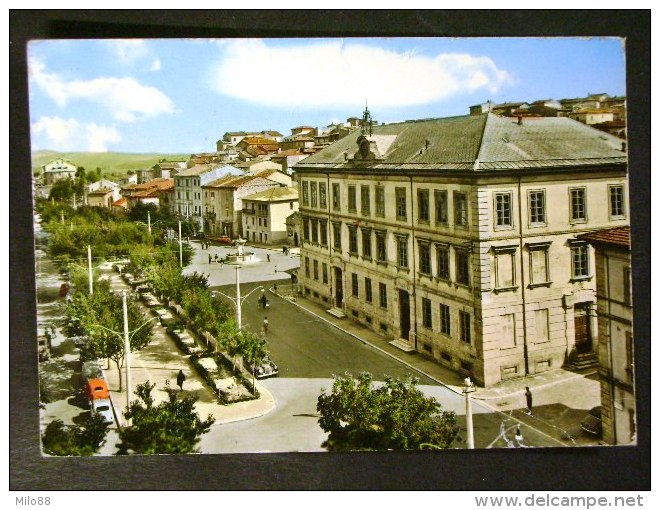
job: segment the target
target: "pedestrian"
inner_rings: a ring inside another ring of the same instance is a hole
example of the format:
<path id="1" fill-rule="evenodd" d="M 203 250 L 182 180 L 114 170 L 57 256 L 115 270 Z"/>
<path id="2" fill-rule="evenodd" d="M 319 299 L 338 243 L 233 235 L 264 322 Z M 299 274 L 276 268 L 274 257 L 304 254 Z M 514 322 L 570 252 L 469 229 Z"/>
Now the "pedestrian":
<path id="1" fill-rule="evenodd" d="M 265 309 L 266 307 L 267 302 L 267 298 L 265 294 L 263 289 L 262 288 L 262 293 L 259 299 L 259 304 L 262 309 Z"/>
<path id="2" fill-rule="evenodd" d="M 179 370 L 179 372 L 177 376 L 177 384 L 180 388 L 182 391 L 183 387 L 183 384 L 186 378 L 186 377 L 182 370 Z"/>
<path id="3" fill-rule="evenodd" d="M 270 262 L 270 254 L 267 254 L 267 261 Z"/>
<path id="4" fill-rule="evenodd" d="M 531 415 L 532 413 L 532 405 L 533 401 L 532 392 L 531 392 L 529 387 L 527 385 L 525 393 L 527 409 L 527 414 Z"/>
<path id="5" fill-rule="evenodd" d="M 219 259 L 217 252 L 215 255 L 215 262 L 218 263 L 218 257 Z"/>
<path id="6" fill-rule="evenodd" d="M 212 257 L 210 253 L 208 255 L 208 262 L 210 265 L 212 261 Z"/>
<path id="7" fill-rule="evenodd" d="M 221 268 L 224 267 L 224 257 L 222 257 L 221 256 L 220 261 Z"/>
<path id="8" fill-rule="evenodd" d="M 275 283 L 273 287 L 274 292 L 277 294 L 277 289 L 278 291 L 277 287 L 277 284 Z"/>
<path id="9" fill-rule="evenodd" d="M 263 323 L 264 334 L 267 334 L 268 330 L 269 323 L 267 317 L 265 317 Z"/>
<path id="10" fill-rule="evenodd" d="M 514 438 L 519 447 L 523 447 L 523 437 L 519 426 L 516 427 L 516 432 Z"/>

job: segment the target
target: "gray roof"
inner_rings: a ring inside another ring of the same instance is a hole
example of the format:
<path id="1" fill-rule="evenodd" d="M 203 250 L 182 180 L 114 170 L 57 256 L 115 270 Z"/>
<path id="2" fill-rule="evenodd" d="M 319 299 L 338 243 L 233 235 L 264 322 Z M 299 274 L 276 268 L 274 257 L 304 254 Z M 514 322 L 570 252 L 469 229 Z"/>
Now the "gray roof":
<path id="1" fill-rule="evenodd" d="M 544 117 L 524 118 L 519 126 L 517 118 L 502 117 L 489 113 L 485 114 L 423 120 L 375 126 L 369 138 L 381 153 L 374 159 L 365 161 L 355 156 L 358 151 L 357 140 L 362 135 L 360 130 L 295 164 L 295 170 L 333 168 L 346 170 L 367 166 L 374 170 L 477 170 L 560 167 L 579 165 L 625 164 L 627 159 L 620 139 L 569 118 Z"/>
<path id="2" fill-rule="evenodd" d="M 243 197 L 242 200 L 247 200 L 267 202 L 289 201 L 298 199 L 298 189 L 294 187 L 274 187 L 267 190 Z"/>

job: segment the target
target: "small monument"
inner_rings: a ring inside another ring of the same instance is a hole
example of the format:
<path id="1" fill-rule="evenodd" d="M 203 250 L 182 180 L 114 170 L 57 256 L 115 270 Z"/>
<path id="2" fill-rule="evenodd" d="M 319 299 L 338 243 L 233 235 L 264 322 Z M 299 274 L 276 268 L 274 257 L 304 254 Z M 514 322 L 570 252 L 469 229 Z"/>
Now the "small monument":
<path id="1" fill-rule="evenodd" d="M 234 240 L 234 246 L 236 249 L 236 251 L 228 254 L 226 258 L 228 263 L 234 263 L 249 264 L 258 262 L 259 260 L 253 252 L 245 252 L 245 245 L 247 240 L 240 238 Z"/>

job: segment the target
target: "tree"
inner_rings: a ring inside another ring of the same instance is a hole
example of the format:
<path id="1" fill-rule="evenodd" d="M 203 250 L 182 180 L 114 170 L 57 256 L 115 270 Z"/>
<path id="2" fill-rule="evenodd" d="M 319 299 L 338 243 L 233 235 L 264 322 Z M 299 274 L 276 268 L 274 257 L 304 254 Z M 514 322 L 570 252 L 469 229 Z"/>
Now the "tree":
<path id="1" fill-rule="evenodd" d="M 124 414 L 127 420 L 131 420 L 131 425 L 120 429 L 119 434 L 121 442 L 118 446 L 118 454 L 168 454 L 195 453 L 197 444 L 204 433 L 208 432 L 215 419 L 210 415 L 203 422 L 194 410 L 194 405 L 199 397 L 190 395 L 182 395 L 180 391 L 173 389 L 168 386 L 164 388 L 168 395 L 168 399 L 155 406 L 151 393 L 155 385 L 147 381 L 137 386 L 135 393 L 142 402 L 134 400 Z"/>
<path id="2" fill-rule="evenodd" d="M 63 456 L 91 456 L 105 443 L 107 431 L 109 425 L 102 416 L 95 413 L 91 413 L 83 416 L 81 425 L 64 425 L 62 420 L 57 419 L 48 424 L 42 436 L 42 444 L 44 452 L 50 455 Z"/>
<path id="3" fill-rule="evenodd" d="M 241 331 L 239 344 L 242 357 L 251 369 L 252 375 L 252 387 L 254 392 L 255 386 L 255 374 L 257 364 L 261 362 L 267 353 L 266 341 L 254 333 L 247 331 Z"/>
<path id="4" fill-rule="evenodd" d="M 122 297 L 111 292 L 107 281 L 97 281 L 95 285 L 95 292 L 91 295 L 81 289 L 74 293 L 73 300 L 68 304 L 65 310 L 65 331 L 68 336 L 88 336 L 89 340 L 81 349 L 81 359 L 85 360 L 101 358 L 108 358 L 115 362 L 119 373 L 120 391 L 122 390 L 122 382 L 121 371 L 125 356 L 123 332 L 123 308 Z M 127 301 L 127 312 L 130 331 L 129 340 L 131 351 L 138 351 L 147 345 L 152 337 L 153 324 L 147 320 L 134 300 L 130 296 Z"/>
<path id="5" fill-rule="evenodd" d="M 319 425 L 329 436 L 322 446 L 332 451 L 363 450 L 402 450 L 421 449 L 428 445 L 440 448 L 448 448 L 458 435 L 455 412 L 443 411 L 439 402 L 434 398 L 425 396 L 417 387 L 417 380 L 408 375 L 403 381 L 387 377 L 383 385 L 375 386 L 370 373 L 361 373 L 357 379 L 348 374 L 343 377 L 335 377 L 331 393 L 322 392 L 318 399 L 317 410 L 320 414 Z"/>

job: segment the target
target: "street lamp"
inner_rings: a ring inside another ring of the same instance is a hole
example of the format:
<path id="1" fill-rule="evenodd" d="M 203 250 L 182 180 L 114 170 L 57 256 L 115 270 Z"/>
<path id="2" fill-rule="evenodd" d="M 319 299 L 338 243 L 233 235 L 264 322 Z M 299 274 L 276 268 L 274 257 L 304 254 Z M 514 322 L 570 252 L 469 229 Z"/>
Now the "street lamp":
<path id="1" fill-rule="evenodd" d="M 239 273 L 240 265 L 236 265 L 236 297 L 232 297 L 220 291 L 212 291 L 219 294 L 220 294 L 234 303 L 236 308 L 236 313 L 237 323 L 239 331 L 242 329 L 242 314 L 241 310 L 243 302 L 255 291 L 263 288 L 261 285 L 255 288 L 242 298 L 241 295 L 240 290 Z"/>
<path id="2" fill-rule="evenodd" d="M 127 298 L 127 291 L 123 289 L 122 294 L 123 322 L 124 328 L 123 336 L 119 333 L 104 326 L 97 324 L 94 326 L 117 335 L 124 341 L 124 354 L 126 369 L 126 391 L 127 401 L 126 405 L 128 409 L 130 403 L 131 393 L 130 357 L 130 340 L 134 334 L 151 322 L 158 319 L 158 317 L 152 317 L 131 332 L 129 332 L 128 327 Z"/>
<path id="3" fill-rule="evenodd" d="M 468 449 L 474 449 L 474 438 L 472 416 L 471 403 L 471 399 L 470 394 L 476 391 L 476 388 L 470 378 L 469 376 L 463 380 L 465 385 L 462 392 L 465 396 L 466 400 L 466 419 L 467 437 Z"/>

